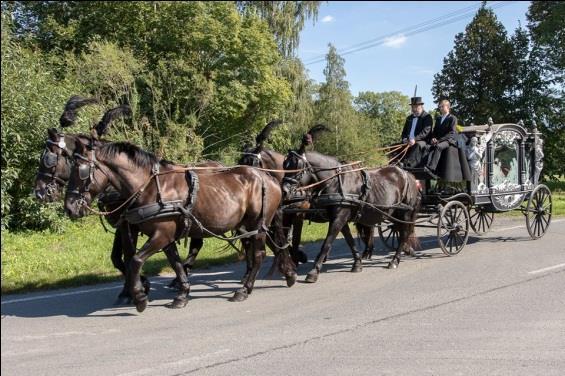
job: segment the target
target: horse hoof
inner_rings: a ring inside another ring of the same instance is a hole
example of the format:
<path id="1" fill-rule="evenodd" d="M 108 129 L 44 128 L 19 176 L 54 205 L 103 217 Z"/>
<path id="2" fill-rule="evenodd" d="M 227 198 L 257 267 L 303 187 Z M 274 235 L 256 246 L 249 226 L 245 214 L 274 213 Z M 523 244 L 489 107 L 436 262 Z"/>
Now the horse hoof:
<path id="1" fill-rule="evenodd" d="M 371 260 L 372 258 L 372 252 L 364 252 L 362 255 L 362 259 L 367 260 Z"/>
<path id="2" fill-rule="evenodd" d="M 174 309 L 178 309 L 183 308 L 188 304 L 188 299 L 186 298 L 175 298 L 171 304 L 170 307 Z"/>
<path id="3" fill-rule="evenodd" d="M 318 272 L 316 271 L 312 271 L 308 273 L 306 277 L 305 282 L 310 283 L 316 283 L 318 279 Z"/>
<path id="4" fill-rule="evenodd" d="M 286 276 L 286 279 L 287 287 L 292 287 L 295 283 L 297 279 L 297 275 L 296 273 L 292 273 L 292 274 Z"/>
<path id="5" fill-rule="evenodd" d="M 237 290 L 232 298 L 228 299 L 232 302 L 240 302 L 246 300 L 248 296 L 247 292 L 241 290 Z"/>
<path id="6" fill-rule="evenodd" d="M 141 300 L 137 300 L 136 305 L 136 310 L 140 313 L 144 311 L 146 309 L 147 305 L 147 299 L 146 297 Z"/>
<path id="7" fill-rule="evenodd" d="M 389 269 L 396 269 L 398 266 L 398 264 L 394 262 L 390 262 L 387 267 Z"/>
<path id="8" fill-rule="evenodd" d="M 363 268 L 362 265 L 354 265 L 352 268 L 351 272 L 353 273 L 357 273 L 362 272 Z"/>

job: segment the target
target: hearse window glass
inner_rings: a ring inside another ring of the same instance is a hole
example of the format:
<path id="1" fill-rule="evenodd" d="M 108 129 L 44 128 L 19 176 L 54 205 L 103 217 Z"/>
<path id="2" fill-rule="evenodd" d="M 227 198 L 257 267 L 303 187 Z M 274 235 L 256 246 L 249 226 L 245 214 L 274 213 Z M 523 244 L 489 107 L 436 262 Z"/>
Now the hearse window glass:
<path id="1" fill-rule="evenodd" d="M 529 183 L 533 182 L 533 176 L 534 174 L 532 160 L 536 159 L 535 158 L 534 151 L 533 142 L 527 142 L 525 143 L 524 162 L 524 168 L 526 175 L 526 179 L 527 183 Z"/>
<path id="2" fill-rule="evenodd" d="M 493 186 L 500 191 L 504 191 L 515 190 L 519 184 L 519 151 L 518 144 L 519 134 L 513 131 L 501 131 L 496 136 L 494 141 L 495 145 L 495 149 L 492 167 L 493 169 Z"/>

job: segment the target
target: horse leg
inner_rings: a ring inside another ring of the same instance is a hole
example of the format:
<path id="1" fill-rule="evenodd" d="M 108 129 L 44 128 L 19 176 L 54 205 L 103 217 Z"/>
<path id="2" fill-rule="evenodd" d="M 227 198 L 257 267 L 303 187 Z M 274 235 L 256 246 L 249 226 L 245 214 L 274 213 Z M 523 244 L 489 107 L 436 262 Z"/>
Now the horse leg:
<path id="1" fill-rule="evenodd" d="M 420 205 L 420 198 L 417 197 L 413 206 L 414 209 L 410 211 L 404 211 L 396 218 L 401 218 L 405 223 L 398 223 L 399 230 L 399 246 L 395 253 L 394 257 L 388 265 L 389 270 L 397 268 L 400 261 L 400 256 L 403 250 L 406 254 L 413 254 L 413 250 L 418 246 L 418 242 L 415 231 L 415 224 Z"/>
<path id="2" fill-rule="evenodd" d="M 303 226 L 304 221 L 304 217 L 301 213 L 293 216 L 292 221 L 292 227 L 293 231 L 292 236 L 292 242 L 291 255 L 293 260 L 296 265 L 299 265 L 299 263 L 308 263 L 308 258 L 305 252 L 302 250 L 300 245 L 301 241 L 301 237 Z"/>
<path id="3" fill-rule="evenodd" d="M 178 281 L 179 293 L 174 299 L 171 305 L 171 308 L 181 308 L 185 307 L 188 302 L 188 298 L 190 291 L 190 285 L 184 264 L 181 262 L 175 242 L 170 243 L 164 250 L 164 251 L 170 264 L 177 275 L 176 281 Z"/>
<path id="4" fill-rule="evenodd" d="M 351 250 L 354 262 L 351 272 L 362 272 L 362 261 L 358 251 L 355 245 L 355 241 L 352 235 L 348 224 L 347 223 L 342 227 L 342 232 L 344 235 L 346 241 Z"/>
<path id="5" fill-rule="evenodd" d="M 184 266 L 186 274 L 189 274 L 192 270 L 196 261 L 196 259 L 203 245 L 203 239 L 201 238 L 191 238 L 190 244 L 189 247 L 190 249 L 189 254 L 185 262 L 184 261 Z"/>
<path id="6" fill-rule="evenodd" d="M 265 251 L 266 237 L 266 233 L 262 232 L 252 237 L 246 250 L 246 254 L 250 254 L 252 261 L 252 266 L 248 276 L 243 285 L 243 287 L 235 291 L 234 296 L 229 300 L 233 302 L 239 302 L 247 299 L 248 295 L 252 292 L 257 274 L 259 270 L 266 253 Z"/>
<path id="7" fill-rule="evenodd" d="M 314 267 L 307 275 L 305 281 L 309 283 L 314 283 L 317 281 L 322 265 L 326 258 L 331 248 L 331 246 L 337 235 L 346 223 L 349 216 L 349 211 L 346 209 L 341 209 L 337 215 L 332 215 L 328 228 L 327 236 L 324 241 L 319 254 L 317 255 Z"/>
<path id="8" fill-rule="evenodd" d="M 407 246 L 408 234 L 405 228 L 406 225 L 402 224 L 398 226 L 399 230 L 399 246 L 396 250 L 394 255 L 392 259 L 389 263 L 387 267 L 389 269 L 395 269 L 398 267 L 403 250 L 405 250 L 406 246 Z"/>
<path id="9" fill-rule="evenodd" d="M 284 275 L 287 283 L 287 286 L 290 287 L 294 285 L 297 279 L 297 275 L 296 271 L 297 261 L 295 263 L 288 250 L 287 239 L 284 232 L 283 223 L 283 215 L 282 210 L 278 209 L 269 229 L 269 233 L 271 236 L 266 238 L 267 244 L 272 243 L 270 246 L 274 253 L 275 257 L 269 275 L 271 275 L 275 267 L 278 267 L 280 273 Z"/>
<path id="10" fill-rule="evenodd" d="M 189 248 L 189 252 L 183 266 L 187 275 L 190 274 L 193 267 L 195 263 L 197 257 L 203 245 L 203 238 L 191 238 Z M 174 288 L 181 289 L 179 283 L 178 278 L 175 277 L 168 285 L 169 288 Z"/>
<path id="11" fill-rule="evenodd" d="M 244 238 L 240 240 L 245 253 L 246 267 L 246 271 L 243 277 L 241 278 L 240 283 L 245 284 L 250 274 L 250 272 L 252 268 L 252 254 L 246 250 L 250 247 L 250 240 L 246 238 Z"/>
<path id="12" fill-rule="evenodd" d="M 131 294 L 134 303 L 138 312 L 144 311 L 147 305 L 147 294 L 144 289 L 140 276 L 140 273 L 143 265 L 148 258 L 170 243 L 167 237 L 154 234 L 130 260 L 128 267 L 128 280 Z M 180 281 L 187 281 L 186 276 L 184 273 L 184 267 L 180 269 L 181 275 L 184 275 L 185 279 Z"/>
<path id="13" fill-rule="evenodd" d="M 125 222 L 120 225 L 120 231 L 122 239 L 122 248 L 124 260 L 124 265 L 128 266 L 131 259 L 135 254 L 137 250 L 136 248 L 138 237 L 138 228 L 129 224 Z M 150 290 L 150 283 L 148 279 L 143 275 L 140 276 L 146 295 Z M 130 286 L 128 286 L 126 291 L 129 293 Z M 125 284 L 128 284 L 127 278 Z"/>
<path id="14" fill-rule="evenodd" d="M 371 260 L 374 249 L 374 227 L 372 226 L 357 225 L 362 240 L 365 244 L 365 249 L 362 255 L 362 259 L 366 259 Z"/>
<path id="15" fill-rule="evenodd" d="M 111 255 L 111 259 L 113 266 L 121 272 L 124 277 L 126 276 L 126 265 L 122 257 L 123 250 L 122 247 L 122 234 L 119 227 L 116 230 L 113 242 L 112 250 Z M 131 299 L 129 292 L 129 288 L 127 284 L 127 278 L 124 282 L 124 285 L 116 300 L 115 304 L 118 305 L 127 304 Z"/>

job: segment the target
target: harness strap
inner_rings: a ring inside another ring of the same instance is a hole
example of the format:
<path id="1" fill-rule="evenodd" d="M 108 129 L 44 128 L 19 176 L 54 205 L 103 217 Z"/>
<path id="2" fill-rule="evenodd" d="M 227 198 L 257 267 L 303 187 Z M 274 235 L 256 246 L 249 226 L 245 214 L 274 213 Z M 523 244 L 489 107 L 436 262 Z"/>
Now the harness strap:
<path id="1" fill-rule="evenodd" d="M 157 202 L 160 204 L 164 203 L 162 202 L 161 187 L 159 179 L 160 166 L 159 162 L 158 162 L 153 165 L 152 169 L 152 173 L 155 177 L 156 184 L 157 190 Z"/>

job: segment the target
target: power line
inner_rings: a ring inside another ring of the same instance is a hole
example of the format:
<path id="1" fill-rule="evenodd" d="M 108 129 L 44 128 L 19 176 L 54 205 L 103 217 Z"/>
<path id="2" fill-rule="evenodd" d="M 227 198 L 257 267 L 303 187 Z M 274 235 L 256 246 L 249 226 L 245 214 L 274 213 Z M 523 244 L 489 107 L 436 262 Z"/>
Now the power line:
<path id="1" fill-rule="evenodd" d="M 460 12 L 467 12 L 476 8 L 480 3 L 479 1 L 478 3 L 443 15 L 433 19 L 428 20 L 416 25 L 410 26 L 382 36 L 375 38 L 344 48 L 339 51 L 340 53 L 363 46 L 364 45 L 372 43 L 385 38 L 397 35 L 400 33 L 411 31 L 413 29 L 425 26 L 431 23 L 434 23 L 441 20 L 444 20 L 453 16 L 462 14 Z M 310 60 L 317 60 L 325 55 L 320 55 L 319 57 L 307 59 Z"/>
<path id="2" fill-rule="evenodd" d="M 337 52 L 342 56 L 343 56 L 381 45 L 387 42 L 388 38 L 401 34 L 405 36 L 411 36 L 450 24 L 466 18 L 475 13 L 476 4 L 471 7 L 467 7 L 462 9 L 413 26 L 402 29 L 386 35 L 345 48 Z M 310 65 L 325 61 L 325 55 L 320 56 L 306 61 L 304 65 Z M 490 6 L 491 9 L 497 9 L 515 2 L 517 1 L 504 2 L 499 1 Z"/>

